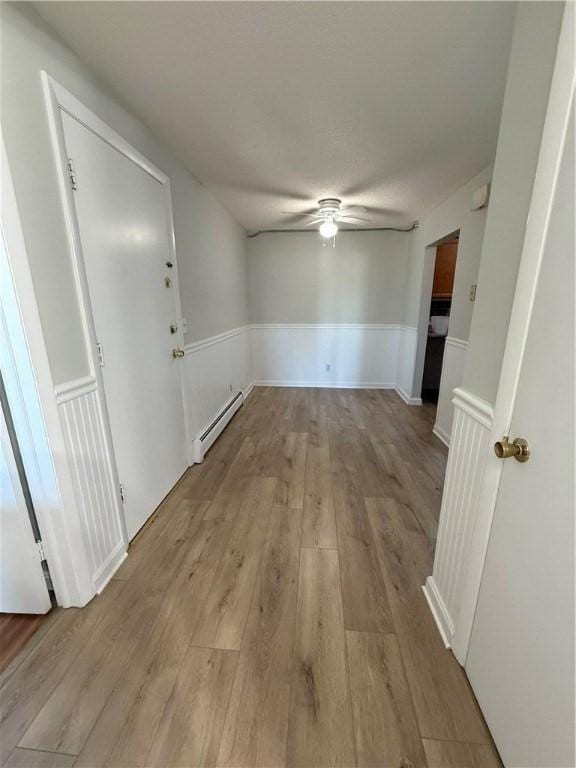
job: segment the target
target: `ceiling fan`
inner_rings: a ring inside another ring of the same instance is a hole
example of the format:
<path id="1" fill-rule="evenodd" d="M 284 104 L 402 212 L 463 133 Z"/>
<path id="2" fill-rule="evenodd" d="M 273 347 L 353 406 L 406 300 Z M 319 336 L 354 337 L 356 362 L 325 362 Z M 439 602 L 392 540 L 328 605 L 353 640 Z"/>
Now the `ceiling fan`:
<path id="1" fill-rule="evenodd" d="M 320 223 L 319 232 L 323 238 L 328 239 L 335 237 L 338 231 L 338 223 L 367 223 L 371 220 L 364 217 L 367 211 L 363 206 L 352 206 L 342 207 L 341 199 L 333 198 L 325 198 L 318 201 L 318 210 L 313 213 L 299 213 L 295 215 L 311 219 L 304 226 L 312 226 Z"/>

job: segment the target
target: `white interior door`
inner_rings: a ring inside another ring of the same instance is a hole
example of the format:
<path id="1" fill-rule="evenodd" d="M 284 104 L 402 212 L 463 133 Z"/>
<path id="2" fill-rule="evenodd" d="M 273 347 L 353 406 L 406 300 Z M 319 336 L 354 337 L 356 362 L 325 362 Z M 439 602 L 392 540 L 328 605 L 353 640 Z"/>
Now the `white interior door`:
<path id="1" fill-rule="evenodd" d="M 466 670 L 505 765 L 544 768 L 575 765 L 574 570 L 575 531 L 574 370 L 574 245 L 574 117 L 572 92 L 571 116 L 552 199 L 543 197 L 542 208 L 553 200 L 526 340 L 512 414 L 510 435 L 527 439 L 532 453 L 528 463 L 519 463 L 510 457 L 504 463 L 466 665 Z M 549 174 L 554 158 L 548 154 L 545 171 Z"/>
<path id="2" fill-rule="evenodd" d="M 1 506 L 0 529 L 0 612 L 44 614 L 51 609 L 51 603 L 43 573 L 38 549 L 35 541 L 7 427 L 3 409 L 0 407 L 1 452 L 0 475 L 0 494 Z"/>
<path id="3" fill-rule="evenodd" d="M 124 491 L 127 532 L 131 539 L 166 495 L 187 467 L 185 429 L 180 364 L 172 355 L 172 349 L 182 344 L 182 330 L 171 333 L 171 326 L 181 326 L 177 313 L 177 276 L 170 245 L 172 234 L 165 187 L 160 181 L 72 117 L 63 112 L 66 150 L 74 166 L 78 186 L 74 196 L 93 319 L 104 362 L 102 373 L 118 475 Z"/>

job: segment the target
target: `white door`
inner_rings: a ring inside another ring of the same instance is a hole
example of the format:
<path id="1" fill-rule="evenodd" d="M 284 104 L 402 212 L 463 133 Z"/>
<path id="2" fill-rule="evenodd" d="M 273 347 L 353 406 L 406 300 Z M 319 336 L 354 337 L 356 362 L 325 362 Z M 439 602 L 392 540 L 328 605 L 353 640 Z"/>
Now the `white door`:
<path id="1" fill-rule="evenodd" d="M 128 535 L 131 540 L 187 468 L 186 445 L 180 364 L 172 355 L 172 349 L 182 345 L 182 331 L 177 313 L 177 273 L 170 245 L 172 231 L 165 186 L 152 175 L 69 115 L 62 113 L 67 155 L 72 159 L 77 181 L 74 197 L 90 300 L 97 340 L 101 347 L 104 364 L 102 372 L 117 469 L 125 500 L 124 508 Z M 170 326 L 178 327 L 173 334 Z"/>
<path id="2" fill-rule="evenodd" d="M 574 311 L 574 210 L 574 117 L 573 92 L 567 134 L 563 147 L 559 139 L 556 148 L 543 145 L 541 152 L 545 175 L 560 158 L 559 174 L 550 191 L 529 214 L 534 221 L 551 202 L 549 225 L 543 233 L 542 259 L 523 352 L 515 399 L 512 403 L 510 435 L 527 439 L 532 454 L 525 464 L 509 458 L 504 461 L 470 645 L 465 667 L 505 765 L 544 768 L 575 766 L 574 647 L 575 462 L 574 439 L 575 360 Z M 550 104 L 559 104 L 555 95 Z"/>
<path id="3" fill-rule="evenodd" d="M 7 427 L 3 409 L 0 406 L 1 454 L 0 479 L 0 612 L 42 614 L 50 610 L 51 603 L 43 573 L 38 549 L 35 541 Z"/>

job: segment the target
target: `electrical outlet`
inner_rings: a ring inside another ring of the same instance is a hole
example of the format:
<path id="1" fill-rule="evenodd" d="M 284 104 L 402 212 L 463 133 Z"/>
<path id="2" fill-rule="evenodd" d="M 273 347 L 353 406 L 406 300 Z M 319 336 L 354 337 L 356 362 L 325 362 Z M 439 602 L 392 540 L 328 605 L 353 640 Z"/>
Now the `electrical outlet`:
<path id="1" fill-rule="evenodd" d="M 469 295 L 469 300 L 474 303 L 476 296 L 476 292 L 477 286 L 478 285 L 474 284 L 470 286 Z"/>
<path id="2" fill-rule="evenodd" d="M 331 364 L 329 363 L 327 363 L 325 367 L 326 371 L 326 372 L 330 372 L 331 368 Z"/>

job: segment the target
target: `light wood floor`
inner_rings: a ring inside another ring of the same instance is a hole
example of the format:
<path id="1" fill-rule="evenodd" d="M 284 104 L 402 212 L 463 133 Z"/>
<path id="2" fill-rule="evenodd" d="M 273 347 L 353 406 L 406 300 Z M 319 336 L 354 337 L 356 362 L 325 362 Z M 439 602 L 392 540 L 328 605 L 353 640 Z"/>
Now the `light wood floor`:
<path id="1" fill-rule="evenodd" d="M 3 613 L 0 616 L 0 671 L 1 673 L 22 650 L 26 645 L 30 639 L 48 618 L 50 614 L 42 615 Z"/>
<path id="2" fill-rule="evenodd" d="M 2 761 L 9 766 L 247 766 L 329 766 L 452 767 L 501 765 L 463 671 L 442 644 L 420 588 L 431 571 L 446 451 L 432 433 L 433 409 L 406 406 L 393 392 L 256 388 L 202 464 L 189 470 L 131 546 L 128 558 L 104 593 L 83 610 L 58 610 L 0 678 Z"/>

